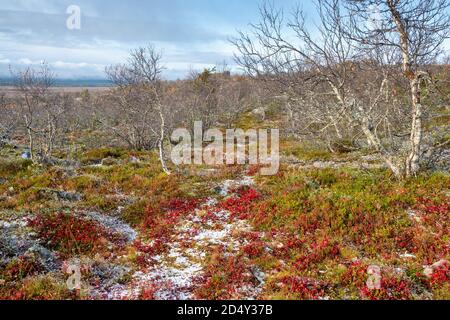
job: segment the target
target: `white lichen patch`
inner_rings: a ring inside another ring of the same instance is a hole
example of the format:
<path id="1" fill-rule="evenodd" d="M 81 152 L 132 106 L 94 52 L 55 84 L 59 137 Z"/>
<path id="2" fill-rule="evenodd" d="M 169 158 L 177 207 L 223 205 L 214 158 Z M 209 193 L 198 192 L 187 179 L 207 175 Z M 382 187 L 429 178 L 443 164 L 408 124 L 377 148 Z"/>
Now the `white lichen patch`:
<path id="1" fill-rule="evenodd" d="M 142 291 L 152 287 L 154 298 L 162 300 L 187 300 L 195 298 L 196 281 L 203 275 L 204 267 L 208 257 L 214 248 L 221 247 L 226 248 L 227 254 L 232 254 L 239 251 L 248 242 L 238 237 L 241 232 L 251 231 L 250 225 L 245 221 L 237 219 L 231 219 L 230 213 L 217 207 L 218 200 L 214 198 L 209 198 L 201 206 L 175 227 L 175 231 L 171 238 L 168 252 L 151 257 L 153 264 L 147 270 L 135 272 L 130 283 L 126 285 L 118 285 L 111 288 L 107 295 L 108 299 L 138 299 Z M 249 284 L 239 289 L 245 299 L 256 299 L 263 285 L 264 274 L 256 270 L 255 284 Z M 244 177 L 239 180 L 226 180 L 218 187 L 220 196 L 229 196 L 231 191 L 241 186 L 251 186 L 254 180 L 250 177 Z"/>
<path id="2" fill-rule="evenodd" d="M 134 241 L 137 237 L 137 232 L 127 224 L 123 222 L 119 219 L 115 217 L 109 216 L 95 212 L 85 213 L 87 217 L 95 221 L 104 227 L 108 230 L 122 237 L 128 242 Z"/>

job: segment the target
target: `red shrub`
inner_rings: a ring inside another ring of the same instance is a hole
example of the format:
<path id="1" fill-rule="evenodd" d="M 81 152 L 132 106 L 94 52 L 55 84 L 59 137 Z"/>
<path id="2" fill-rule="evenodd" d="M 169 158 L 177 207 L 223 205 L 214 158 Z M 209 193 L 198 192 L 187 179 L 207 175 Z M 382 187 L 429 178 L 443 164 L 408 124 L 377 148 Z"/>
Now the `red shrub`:
<path id="1" fill-rule="evenodd" d="M 430 214 L 448 214 L 450 211 L 450 204 L 446 202 L 440 203 L 434 203 L 433 200 L 424 198 L 419 198 L 416 205 L 416 208 L 422 210 L 427 213 Z"/>
<path id="2" fill-rule="evenodd" d="M 104 245 L 104 239 L 111 237 L 105 229 L 97 223 L 91 220 L 86 220 L 69 214 L 59 213 L 46 215 L 41 214 L 29 220 L 29 225 L 35 229 L 39 237 L 52 249 L 59 251 L 64 256 L 76 254 L 83 254 L 92 252 L 95 249 Z"/>
<path id="3" fill-rule="evenodd" d="M 254 280 L 246 265 L 242 259 L 242 257 L 228 257 L 220 256 L 217 260 L 210 264 L 202 277 L 197 280 L 201 283 L 197 286 L 195 293 L 198 299 L 214 300 L 235 299 L 239 298 L 238 289 L 244 287 L 246 283 L 248 283 Z"/>
<path id="4" fill-rule="evenodd" d="M 256 164 L 258 165 L 252 165 L 248 168 L 247 173 L 248 176 L 254 176 L 258 174 L 263 166 L 260 164 Z"/>
<path id="5" fill-rule="evenodd" d="M 310 265 L 315 263 L 319 263 L 327 258 L 335 259 L 340 255 L 340 251 L 339 247 L 337 243 L 330 243 L 327 237 L 318 243 L 313 243 L 311 246 L 312 251 L 307 253 L 303 255 L 296 261 L 295 265 L 299 270 L 303 270 L 308 269 Z"/>
<path id="6" fill-rule="evenodd" d="M 251 258 L 253 258 L 261 256 L 264 252 L 265 245 L 264 242 L 260 241 L 254 241 L 244 246 L 243 251 Z"/>
<path id="7" fill-rule="evenodd" d="M 36 274 L 43 270 L 42 264 L 37 261 L 33 258 L 25 256 L 21 256 L 11 262 L 10 262 L 0 274 L 4 278 L 9 281 L 13 281 L 22 279 L 28 276 Z"/>
<path id="8" fill-rule="evenodd" d="M 139 297 L 140 300 L 155 300 L 156 298 L 155 294 L 157 290 L 157 287 L 154 285 L 149 285 L 144 288 L 143 288 Z"/>
<path id="9" fill-rule="evenodd" d="M 227 199 L 221 203 L 220 207 L 231 212 L 232 216 L 236 216 L 241 219 L 248 219 L 249 215 L 254 207 L 254 202 L 260 198 L 261 196 L 257 191 L 251 188 L 243 187 L 236 190 L 236 196 Z"/>
<path id="10" fill-rule="evenodd" d="M 149 258 L 155 255 L 165 252 L 168 243 L 174 227 L 181 219 L 199 207 L 202 202 L 202 199 L 181 199 L 177 198 L 154 206 L 149 206 L 145 211 L 146 216 L 142 224 L 142 228 L 146 234 L 152 241 L 152 245 L 142 245 L 142 243 L 138 241 L 134 244 L 137 250 L 144 254 L 138 257 L 138 264 L 144 267 L 148 265 Z"/>
<path id="11" fill-rule="evenodd" d="M 201 204 L 202 200 L 200 199 L 174 199 L 164 203 L 160 204 L 157 206 L 151 206 L 146 209 L 145 213 L 146 217 L 142 226 L 148 233 L 151 239 L 161 239 L 159 240 L 167 239 L 171 230 L 180 218 L 192 212 Z"/>
<path id="12" fill-rule="evenodd" d="M 380 289 L 371 289 L 367 287 L 367 281 L 369 277 L 368 270 L 368 265 L 360 261 L 356 261 L 351 264 L 342 278 L 342 284 L 355 286 L 359 290 L 362 297 L 372 300 L 406 300 L 411 298 L 411 291 L 410 284 L 407 280 L 392 276 L 388 276 L 381 274 L 380 283 Z"/>
<path id="13" fill-rule="evenodd" d="M 165 242 L 160 239 L 157 239 L 153 241 L 152 245 L 145 245 L 140 241 L 135 241 L 134 246 L 141 254 L 137 256 L 137 263 L 140 267 L 144 268 L 151 264 L 149 260 L 153 256 L 161 254 L 167 250 L 167 246 L 166 242 Z"/>
<path id="14" fill-rule="evenodd" d="M 351 264 L 347 269 L 343 276 L 342 277 L 342 283 L 345 285 L 353 285 L 358 288 L 361 288 L 365 286 L 367 281 L 368 275 L 367 273 L 368 265 L 360 261 L 355 261 L 351 263 Z"/>
<path id="15" fill-rule="evenodd" d="M 365 286 L 361 289 L 361 294 L 365 297 L 372 300 L 411 300 L 411 291 L 409 282 L 403 279 L 393 277 L 389 278 L 384 278 L 384 276 L 381 280 L 381 289 L 370 289 Z"/>
<path id="16" fill-rule="evenodd" d="M 450 283 L 450 266 L 447 262 L 434 270 L 433 274 L 431 275 L 430 284 L 433 286 L 440 286 L 444 284 L 445 283 Z"/>
<path id="17" fill-rule="evenodd" d="M 327 287 L 327 285 L 316 280 L 308 278 L 300 277 L 290 276 L 282 279 L 281 282 L 284 286 L 288 286 L 290 292 L 294 293 L 297 299 L 306 300 L 316 300 L 321 297 L 325 295 L 325 291 Z"/>
<path id="18" fill-rule="evenodd" d="M 176 216 L 184 215 L 189 213 L 193 211 L 198 208 L 202 201 L 202 199 L 174 199 L 170 201 L 165 205 L 163 203 L 163 208 L 164 208 L 169 211 L 170 214 Z"/>

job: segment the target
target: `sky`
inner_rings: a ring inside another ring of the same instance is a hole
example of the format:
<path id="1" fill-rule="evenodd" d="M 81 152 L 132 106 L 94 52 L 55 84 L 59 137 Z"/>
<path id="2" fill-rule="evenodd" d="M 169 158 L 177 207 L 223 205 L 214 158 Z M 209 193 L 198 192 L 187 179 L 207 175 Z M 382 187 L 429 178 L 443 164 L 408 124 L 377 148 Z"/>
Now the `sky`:
<path id="1" fill-rule="evenodd" d="M 106 66 L 125 62 L 131 49 L 151 44 L 162 51 L 165 69 L 164 76 L 169 79 L 184 78 L 190 70 L 200 70 L 225 62 L 233 71 L 238 70 L 233 61 L 234 47 L 229 43 L 229 38 L 236 35 L 237 30 L 247 30 L 249 22 L 258 22 L 260 0 L 93 0 L 0 0 L 0 77 L 7 77 L 10 73 L 8 68 L 18 69 L 47 62 L 57 77 L 64 79 L 100 79 L 105 78 L 104 70 Z M 307 15 L 313 15 L 313 7 L 312 0 L 276 0 L 275 5 L 288 9 L 300 2 Z M 71 14 L 66 11 L 72 5 L 77 5 L 81 12 L 80 29 L 69 29 L 66 23 Z"/>
<path id="2" fill-rule="evenodd" d="M 104 66 L 125 62 L 131 49 L 151 43 L 163 53 L 166 78 L 174 79 L 185 77 L 191 69 L 198 70 L 226 62 L 230 68 L 234 69 L 233 54 L 234 49 L 228 40 L 239 30 L 246 29 L 249 22 L 258 22 L 258 12 L 259 0 L 77 0 L 0 0 L 0 78 L 10 75 L 9 66 L 18 69 L 46 61 L 59 78 L 73 79 L 80 78 L 104 78 Z M 71 16 L 66 11 L 70 5 L 77 5 L 81 10 L 80 29 L 67 29 L 66 21 Z M 282 0 L 277 3 L 284 7 L 292 7 L 296 0 Z M 312 4 L 307 2 L 306 7 Z"/>

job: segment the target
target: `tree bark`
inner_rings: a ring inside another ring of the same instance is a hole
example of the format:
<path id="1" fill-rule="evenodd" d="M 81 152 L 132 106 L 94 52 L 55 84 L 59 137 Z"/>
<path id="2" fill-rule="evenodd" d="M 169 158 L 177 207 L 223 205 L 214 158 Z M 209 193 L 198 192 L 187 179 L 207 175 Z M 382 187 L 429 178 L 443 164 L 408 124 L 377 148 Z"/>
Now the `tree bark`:
<path id="1" fill-rule="evenodd" d="M 392 0 L 388 0 L 387 3 L 394 21 L 397 27 L 397 31 L 400 37 L 400 45 L 402 54 L 403 70 L 405 77 L 409 79 L 412 108 L 412 116 L 410 140 L 410 151 L 405 163 L 405 174 L 407 177 L 416 175 L 420 168 L 420 152 L 422 141 L 422 120 L 423 110 L 422 112 L 420 85 L 421 85 L 421 79 L 424 73 L 416 70 L 411 66 L 411 59 L 409 49 L 409 44 L 408 31 L 402 18 L 397 9 L 396 5 Z"/>
<path id="2" fill-rule="evenodd" d="M 409 155 L 406 162 L 406 176 L 416 175 L 420 169 L 420 162 L 421 148 L 423 133 L 422 123 L 423 111 L 423 107 L 421 103 L 421 94 L 420 90 L 422 73 L 418 73 L 412 81 L 411 79 L 410 87 L 411 85 L 412 106 L 413 110 L 412 119 L 411 133 L 410 138 L 410 145 L 411 147 Z"/>
<path id="3" fill-rule="evenodd" d="M 170 175 L 171 173 L 167 166 L 165 162 L 164 146 L 165 132 L 165 119 L 162 110 L 161 106 L 158 106 L 158 111 L 160 119 L 160 138 L 158 143 L 159 149 L 159 156 L 162 168 L 162 169 L 166 174 Z"/>
<path id="4" fill-rule="evenodd" d="M 359 112 L 361 119 L 361 127 L 370 145 L 374 147 L 376 151 L 380 154 L 383 159 L 396 178 L 401 178 L 401 171 L 399 167 L 395 164 L 393 159 L 391 155 L 386 151 L 381 142 L 379 138 L 371 131 L 370 126 L 370 120 L 360 106 L 359 108 Z"/>

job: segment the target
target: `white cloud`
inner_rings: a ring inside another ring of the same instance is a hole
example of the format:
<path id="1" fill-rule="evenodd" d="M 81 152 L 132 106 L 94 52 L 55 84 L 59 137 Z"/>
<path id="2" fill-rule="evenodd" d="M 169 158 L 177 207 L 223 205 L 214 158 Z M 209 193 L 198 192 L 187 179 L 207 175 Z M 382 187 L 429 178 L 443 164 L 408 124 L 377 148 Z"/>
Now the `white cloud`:
<path id="1" fill-rule="evenodd" d="M 0 64 L 9 64 L 11 63 L 10 59 L 6 58 L 2 55 L 0 53 Z"/>
<path id="2" fill-rule="evenodd" d="M 43 62 L 43 60 L 34 60 L 34 61 L 28 58 L 22 58 L 17 60 L 17 63 L 23 65 L 35 65 L 42 64 Z"/>
<path id="3" fill-rule="evenodd" d="M 52 64 L 50 65 L 56 68 L 64 68 L 73 69 L 80 68 L 88 66 L 88 64 L 83 62 L 84 63 L 75 63 L 59 61 L 58 61 L 51 63 Z"/>
<path id="4" fill-rule="evenodd" d="M 57 2 L 50 0 L 16 0 L 14 1 L 5 1 L 0 4 L 0 9 L 3 10 L 26 11 L 29 12 L 38 12 L 50 14 L 54 14 L 62 12 L 65 9 L 64 6 Z"/>
<path id="5" fill-rule="evenodd" d="M 57 61 L 55 62 L 50 63 L 50 66 L 57 68 L 72 70 L 76 70 L 82 68 L 90 68 L 99 71 L 103 71 L 106 65 L 88 63 L 84 62 L 77 63 L 71 62 Z"/>

